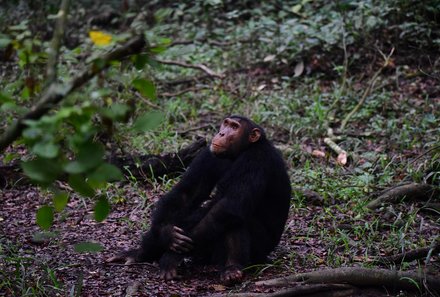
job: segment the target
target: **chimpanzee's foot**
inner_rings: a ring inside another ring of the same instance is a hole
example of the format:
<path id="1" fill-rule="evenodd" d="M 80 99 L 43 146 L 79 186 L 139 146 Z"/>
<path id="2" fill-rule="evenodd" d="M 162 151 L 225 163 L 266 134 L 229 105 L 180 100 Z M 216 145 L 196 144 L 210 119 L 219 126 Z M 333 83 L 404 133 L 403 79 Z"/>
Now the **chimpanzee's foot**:
<path id="1" fill-rule="evenodd" d="M 136 262 L 136 258 L 137 250 L 128 250 L 130 251 L 125 251 L 120 253 L 115 256 L 109 257 L 111 258 L 106 259 L 106 263 L 123 263 L 126 265 L 132 264 Z"/>
<path id="2" fill-rule="evenodd" d="M 225 268 L 221 275 L 221 281 L 226 285 L 233 285 L 241 282 L 243 278 L 243 273 L 240 266 L 234 265 Z"/>
<path id="3" fill-rule="evenodd" d="M 182 277 L 178 275 L 177 270 L 177 269 L 180 263 L 183 259 L 182 255 L 171 252 L 165 252 L 167 253 L 163 254 L 159 262 L 160 272 L 160 276 L 163 280 L 167 281 L 181 278 Z"/>
<path id="4" fill-rule="evenodd" d="M 170 269 L 165 270 L 161 269 L 160 271 L 160 275 L 161 279 L 166 280 L 164 281 L 177 280 L 182 278 L 177 272 L 177 268 L 172 268 Z"/>

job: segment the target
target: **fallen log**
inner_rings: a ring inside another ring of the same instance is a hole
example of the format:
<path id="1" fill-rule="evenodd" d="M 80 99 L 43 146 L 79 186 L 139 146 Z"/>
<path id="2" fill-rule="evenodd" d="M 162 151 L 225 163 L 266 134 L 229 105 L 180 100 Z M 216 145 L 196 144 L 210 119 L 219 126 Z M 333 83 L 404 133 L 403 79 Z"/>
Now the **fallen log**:
<path id="1" fill-rule="evenodd" d="M 403 199 L 411 201 L 416 200 L 428 201 L 434 199 L 439 199 L 440 195 L 440 190 L 434 186 L 427 184 L 423 184 L 411 183 L 407 184 L 391 188 L 391 189 L 386 191 L 377 198 L 372 201 L 368 203 L 366 207 L 372 210 L 378 208 L 381 204 L 386 203 L 392 203 Z"/>
<path id="2" fill-rule="evenodd" d="M 206 141 L 204 138 L 200 138 L 190 145 L 182 149 L 176 153 L 169 153 L 161 155 L 150 155 L 132 156 L 112 157 L 108 159 L 108 162 L 116 166 L 122 170 L 124 174 L 140 179 L 147 179 L 149 178 L 178 173 L 184 170 L 201 150 L 206 146 Z"/>
<path id="3" fill-rule="evenodd" d="M 145 180 L 152 177 L 159 177 L 167 174 L 170 175 L 182 172 L 190 163 L 194 158 L 206 145 L 206 141 L 204 138 L 200 138 L 193 143 L 177 152 L 178 153 L 168 153 L 161 155 L 118 156 L 109 156 L 106 161 L 118 167 L 127 176 L 131 176 L 140 179 Z M 31 183 L 31 182 L 22 172 L 18 161 L 13 164 L 0 166 L 0 189 L 10 185 L 14 186 L 18 184 L 23 185 Z M 60 180 L 67 180 L 67 176 L 62 176 Z"/>

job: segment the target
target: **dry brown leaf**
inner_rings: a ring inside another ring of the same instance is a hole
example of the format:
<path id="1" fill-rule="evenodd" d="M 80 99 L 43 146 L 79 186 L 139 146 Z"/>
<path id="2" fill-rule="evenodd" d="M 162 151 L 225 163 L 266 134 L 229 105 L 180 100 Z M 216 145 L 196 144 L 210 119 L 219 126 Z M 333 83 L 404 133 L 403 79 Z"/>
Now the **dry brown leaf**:
<path id="1" fill-rule="evenodd" d="M 320 158 L 324 158 L 325 157 L 325 153 L 323 151 L 317 150 L 313 150 L 312 152 L 312 156 Z"/>
<path id="2" fill-rule="evenodd" d="M 227 288 L 223 285 L 219 284 L 214 284 L 210 286 L 213 290 L 218 292 L 221 291 L 225 291 L 226 289 Z"/>
<path id="3" fill-rule="evenodd" d="M 303 73 L 304 69 L 304 63 L 305 62 L 301 61 L 295 66 L 294 73 L 294 77 L 298 77 Z"/>
<path id="4" fill-rule="evenodd" d="M 346 165 L 347 163 L 347 153 L 344 151 L 340 153 L 337 158 L 337 163 L 340 165 Z"/>

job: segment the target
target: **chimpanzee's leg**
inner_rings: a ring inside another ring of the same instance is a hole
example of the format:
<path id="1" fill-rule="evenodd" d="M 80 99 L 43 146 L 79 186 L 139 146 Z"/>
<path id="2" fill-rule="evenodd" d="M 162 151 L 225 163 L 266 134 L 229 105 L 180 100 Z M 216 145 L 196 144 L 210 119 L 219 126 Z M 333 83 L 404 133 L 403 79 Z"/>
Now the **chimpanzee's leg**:
<path id="1" fill-rule="evenodd" d="M 242 271 L 243 267 L 249 264 L 250 256 L 250 236 L 249 232 L 247 228 L 241 227 L 228 231 L 225 235 L 224 241 L 225 249 L 225 260 L 224 264 L 225 268 L 221 275 L 221 280 L 226 284 L 230 285 L 241 281 L 243 277 L 243 273 Z"/>

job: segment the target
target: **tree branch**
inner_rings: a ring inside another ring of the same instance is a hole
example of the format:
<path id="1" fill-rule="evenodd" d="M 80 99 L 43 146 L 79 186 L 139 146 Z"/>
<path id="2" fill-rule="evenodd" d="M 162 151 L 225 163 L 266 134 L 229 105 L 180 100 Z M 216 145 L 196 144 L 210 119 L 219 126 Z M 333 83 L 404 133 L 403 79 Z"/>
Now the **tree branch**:
<path id="1" fill-rule="evenodd" d="M 348 122 L 351 118 L 362 106 L 366 100 L 374 86 L 380 74 L 385 68 L 389 66 L 391 56 L 392 56 L 394 52 L 394 48 L 392 48 L 388 56 L 386 56 L 380 51 L 379 51 L 383 57 L 384 58 L 384 62 L 380 69 L 376 71 L 376 72 L 371 79 L 368 86 L 365 90 L 360 100 L 356 106 L 353 109 L 343 120 L 341 124 L 340 130 L 343 131 Z"/>
<path id="2" fill-rule="evenodd" d="M 128 41 L 126 44 L 109 52 L 103 56 L 97 59 L 85 70 L 72 79 L 72 80 L 64 85 L 59 85 L 55 83 L 51 83 L 43 92 L 38 103 L 30 109 L 31 110 L 22 117 L 18 119 L 10 126 L 6 130 L 0 137 L 0 152 L 2 152 L 14 141 L 21 136 L 21 134 L 25 127 L 24 121 L 29 120 L 36 120 L 40 118 L 52 109 L 56 105 L 74 91 L 83 85 L 96 75 L 108 67 L 113 60 L 120 60 L 132 54 L 138 53 L 142 50 L 146 43 L 145 39 L 141 36 L 137 36 Z"/>
<path id="3" fill-rule="evenodd" d="M 209 76 L 219 78 L 224 78 L 224 76 L 223 74 L 219 74 L 212 70 L 206 66 L 202 64 L 190 64 L 182 62 L 166 60 L 154 59 L 158 62 L 162 64 L 179 66 L 182 67 L 196 69 L 200 70 L 208 74 Z"/>
<path id="4" fill-rule="evenodd" d="M 69 6 L 70 4 L 70 0 L 63 0 L 59 11 L 57 15 L 57 19 L 54 32 L 53 37 L 49 51 L 47 66 L 46 75 L 46 85 L 50 85 L 52 83 L 56 81 L 57 75 L 57 67 L 59 52 L 62 42 L 64 35 L 67 18 Z"/>

